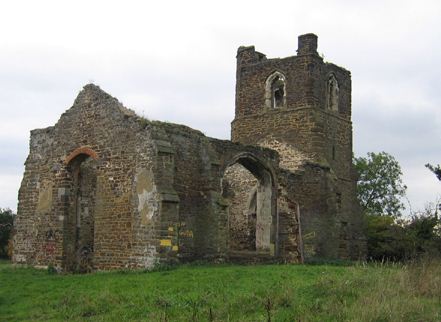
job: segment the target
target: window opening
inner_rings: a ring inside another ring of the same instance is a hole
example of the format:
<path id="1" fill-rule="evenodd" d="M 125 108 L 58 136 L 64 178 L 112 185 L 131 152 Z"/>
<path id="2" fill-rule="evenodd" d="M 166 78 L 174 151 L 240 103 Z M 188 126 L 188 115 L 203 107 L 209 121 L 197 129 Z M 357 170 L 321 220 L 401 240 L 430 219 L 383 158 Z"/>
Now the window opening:
<path id="1" fill-rule="evenodd" d="M 279 108 L 283 106 L 284 94 L 284 80 L 279 76 L 277 76 L 274 80 L 272 86 L 272 107 L 275 108 Z"/>
<path id="2" fill-rule="evenodd" d="M 285 88 L 286 81 L 284 75 L 276 71 L 272 75 L 268 77 L 265 87 L 265 107 L 269 109 L 272 108 L 280 108 L 286 106 L 286 86 Z"/>
<path id="3" fill-rule="evenodd" d="M 328 109 L 335 111 L 338 111 L 339 105 L 339 86 L 334 74 L 331 74 L 328 80 L 327 89 L 327 103 Z"/>

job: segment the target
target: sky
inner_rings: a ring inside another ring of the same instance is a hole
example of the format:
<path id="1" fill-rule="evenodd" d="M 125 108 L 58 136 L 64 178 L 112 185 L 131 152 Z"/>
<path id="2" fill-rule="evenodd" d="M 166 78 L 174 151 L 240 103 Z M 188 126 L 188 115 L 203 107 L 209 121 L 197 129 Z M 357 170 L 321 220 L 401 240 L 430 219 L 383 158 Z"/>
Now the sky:
<path id="1" fill-rule="evenodd" d="M 441 183 L 423 165 L 441 163 L 441 65 L 441 0 L 409 1 L 293 1 L 191 1 L 119 1 L 105 0 L 47 1 L 0 0 L 0 207 L 16 210 L 18 192 L 28 151 L 30 130 L 54 125 L 61 114 L 70 107 L 84 85 L 93 82 L 144 117 L 188 125 L 216 138 L 230 139 L 230 122 L 234 119 L 235 59 L 237 48 L 242 45 L 253 45 L 269 58 L 292 56 L 296 54 L 298 35 L 311 32 L 318 35 L 318 50 L 325 60 L 349 69 L 352 74 L 353 143 L 355 156 L 365 156 L 367 152 L 386 151 L 395 157 L 401 165 L 404 183 L 408 186 L 406 206 L 416 211 L 441 197 Z"/>

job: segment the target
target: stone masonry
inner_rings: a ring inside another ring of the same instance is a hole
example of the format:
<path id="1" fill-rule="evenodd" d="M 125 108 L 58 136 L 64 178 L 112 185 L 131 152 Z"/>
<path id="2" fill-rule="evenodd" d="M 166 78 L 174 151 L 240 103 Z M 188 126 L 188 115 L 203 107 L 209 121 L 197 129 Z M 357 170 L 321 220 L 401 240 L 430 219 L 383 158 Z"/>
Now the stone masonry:
<path id="1" fill-rule="evenodd" d="M 252 47 L 239 47 L 237 57 L 236 113 L 232 126 L 232 141 L 214 139 L 186 126 L 147 120 L 138 116 L 95 85 L 86 85 L 74 102 L 54 126 L 31 131 L 30 152 L 25 164 L 25 171 L 19 194 L 18 212 L 15 224 L 13 262 L 39 266 L 52 265 L 66 271 L 82 272 L 126 268 L 149 268 L 159 263 L 183 262 L 196 260 L 254 262 L 298 262 L 314 258 L 364 258 L 366 245 L 362 231 L 361 213 L 356 198 L 356 176 L 352 164 L 351 87 L 350 73 L 341 67 L 325 62 L 317 53 L 317 37 L 311 33 L 299 37 L 298 55 L 281 59 L 268 59 Z"/>

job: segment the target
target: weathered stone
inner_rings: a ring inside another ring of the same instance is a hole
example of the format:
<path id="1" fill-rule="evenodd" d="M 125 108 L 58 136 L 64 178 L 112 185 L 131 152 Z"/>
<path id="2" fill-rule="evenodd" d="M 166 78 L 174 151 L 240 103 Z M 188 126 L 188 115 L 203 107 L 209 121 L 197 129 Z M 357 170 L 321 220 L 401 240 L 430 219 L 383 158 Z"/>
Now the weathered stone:
<path id="1" fill-rule="evenodd" d="M 13 262 L 35 265 L 52 265 L 70 271 L 88 271 L 96 269 L 135 268 L 151 267 L 159 262 L 190 261 L 197 259 L 226 259 L 253 262 L 301 262 L 304 257 L 351 258 L 363 257 L 365 253 L 360 214 L 355 194 L 355 178 L 352 166 L 351 92 L 350 73 L 342 68 L 323 62 L 316 52 L 317 40 L 315 35 L 300 36 L 298 55 L 282 59 L 268 59 L 250 47 L 239 47 L 237 59 L 236 116 L 232 124 L 232 142 L 210 138 L 186 126 L 143 119 L 96 86 L 87 84 L 76 99 L 73 106 L 63 114 L 55 126 L 31 131 L 30 150 L 21 187 L 15 229 Z"/>

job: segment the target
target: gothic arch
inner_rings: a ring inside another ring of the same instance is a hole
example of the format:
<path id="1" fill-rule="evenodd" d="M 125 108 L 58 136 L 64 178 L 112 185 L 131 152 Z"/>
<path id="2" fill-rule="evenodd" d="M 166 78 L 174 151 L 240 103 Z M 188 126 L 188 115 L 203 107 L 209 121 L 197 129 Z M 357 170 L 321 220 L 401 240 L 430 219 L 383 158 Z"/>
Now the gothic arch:
<path id="1" fill-rule="evenodd" d="M 222 193 L 224 197 L 229 200 L 230 206 L 228 211 L 229 233 L 230 238 L 229 245 L 230 251 L 255 251 L 275 255 L 277 247 L 278 230 L 277 207 L 277 192 L 274 174 L 270 167 L 253 154 L 244 152 L 239 154 L 232 158 L 224 170 L 222 184 Z"/>
<path id="2" fill-rule="evenodd" d="M 234 164 L 238 163 L 246 168 L 259 180 L 263 180 L 262 184 L 263 183 L 270 183 L 275 188 L 275 177 L 274 170 L 268 165 L 266 161 L 252 153 L 248 152 L 242 152 L 233 156 L 229 162 L 226 165 L 225 169 Z"/>
<path id="3" fill-rule="evenodd" d="M 268 109 L 275 108 L 279 108 L 286 107 L 286 77 L 282 73 L 278 71 L 274 71 L 266 80 L 265 85 L 265 107 Z"/>
<path id="4" fill-rule="evenodd" d="M 339 95 L 340 90 L 337 78 L 336 78 L 334 73 L 330 73 L 327 78 L 326 89 L 326 105 L 327 109 L 334 111 L 339 111 Z"/>

